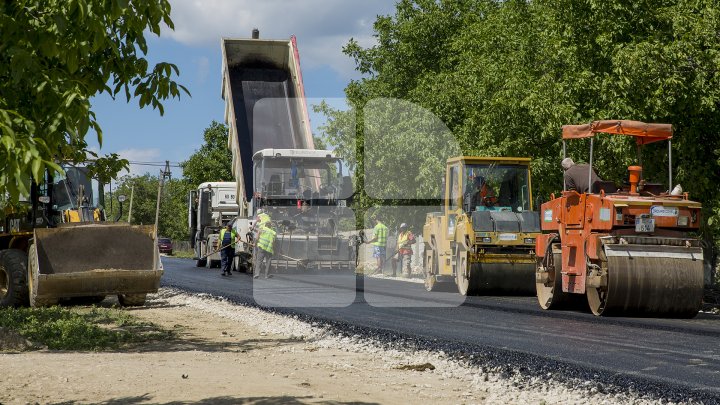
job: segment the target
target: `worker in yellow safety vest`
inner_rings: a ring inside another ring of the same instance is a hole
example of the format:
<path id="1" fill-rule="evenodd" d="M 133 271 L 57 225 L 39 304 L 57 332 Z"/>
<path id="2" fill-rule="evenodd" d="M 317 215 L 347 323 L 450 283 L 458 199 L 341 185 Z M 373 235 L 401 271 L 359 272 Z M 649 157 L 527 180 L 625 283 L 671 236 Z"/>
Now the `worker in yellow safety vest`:
<path id="1" fill-rule="evenodd" d="M 376 259 L 376 263 L 377 267 L 375 273 L 383 271 L 383 267 L 386 257 L 386 250 L 388 230 L 387 226 L 383 224 L 381 220 L 377 217 L 375 217 L 375 226 L 373 230 L 373 238 L 368 243 L 373 244 L 373 255 Z"/>
<path id="2" fill-rule="evenodd" d="M 256 214 L 255 221 L 247 235 L 248 239 L 252 237 L 254 242 L 248 241 L 252 243 L 256 243 L 258 239 L 261 226 L 265 223 L 269 222 L 271 219 L 270 215 L 266 213 L 264 209 L 259 208 Z M 253 250 L 253 254 L 255 257 L 257 248 L 255 247 Z"/>
<path id="3" fill-rule="evenodd" d="M 262 223 L 259 228 L 259 233 L 253 262 L 254 272 L 254 278 L 259 278 L 261 270 L 264 266 L 265 274 L 265 278 L 270 278 L 269 272 L 271 260 L 274 253 L 274 245 L 276 237 L 276 232 L 272 227 L 272 223 L 268 221 Z"/>
<path id="4" fill-rule="evenodd" d="M 411 274 L 411 260 L 413 252 L 412 245 L 416 242 L 414 234 L 409 230 L 406 223 L 402 223 L 399 228 L 397 243 L 397 259 L 393 257 L 392 265 L 393 269 L 393 276 L 396 276 L 396 269 L 398 261 L 400 265 L 400 271 L 403 277 L 409 278 Z M 406 271 L 402 271 L 404 267 Z"/>
<path id="5" fill-rule="evenodd" d="M 228 223 L 225 228 L 221 229 L 219 236 L 220 245 L 222 248 L 220 252 L 221 254 L 221 262 L 222 276 L 231 275 L 231 270 L 235 248 L 235 243 L 238 239 L 236 231 L 233 227 L 232 223 Z"/>

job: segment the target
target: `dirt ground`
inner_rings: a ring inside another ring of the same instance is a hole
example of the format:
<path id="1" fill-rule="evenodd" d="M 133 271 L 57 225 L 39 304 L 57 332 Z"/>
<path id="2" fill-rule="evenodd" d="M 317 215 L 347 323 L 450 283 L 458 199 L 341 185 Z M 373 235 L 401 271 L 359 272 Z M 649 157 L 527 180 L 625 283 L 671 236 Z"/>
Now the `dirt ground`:
<path id="1" fill-rule="evenodd" d="M 136 349 L 111 352 L 65 352 L 45 350 L 30 352 L 0 352 L 0 404 L 143 404 L 148 403 L 171 404 L 396 404 L 415 403 L 442 404 L 652 404 L 654 400 L 623 394 L 603 394 L 591 386 L 575 383 L 573 388 L 557 383 L 550 377 L 528 381 L 518 377 L 504 377 L 483 367 L 459 363 L 440 352 L 384 348 L 376 342 L 356 336 L 338 335 L 320 324 L 310 324 L 299 319 L 239 305 L 204 294 L 190 294 L 177 290 L 164 288 L 150 297 L 146 306 L 129 310 L 134 315 L 176 332 L 176 338 L 152 343 Z"/>
<path id="2" fill-rule="evenodd" d="M 48 351 L 0 354 L 0 364 L 5 371 L 0 383 L 0 404 L 47 403 L 95 403 L 118 404 L 153 403 L 262 404 L 347 403 L 406 403 L 411 398 L 436 403 L 457 403 L 470 398 L 466 384 L 459 380 L 448 380 L 439 393 L 431 388 L 438 378 L 428 373 L 391 368 L 366 354 L 316 346 L 313 342 L 260 331 L 257 327 L 156 297 L 147 307 L 131 310 L 135 315 L 177 332 L 178 339 L 156 343 L 130 352 L 58 352 Z"/>

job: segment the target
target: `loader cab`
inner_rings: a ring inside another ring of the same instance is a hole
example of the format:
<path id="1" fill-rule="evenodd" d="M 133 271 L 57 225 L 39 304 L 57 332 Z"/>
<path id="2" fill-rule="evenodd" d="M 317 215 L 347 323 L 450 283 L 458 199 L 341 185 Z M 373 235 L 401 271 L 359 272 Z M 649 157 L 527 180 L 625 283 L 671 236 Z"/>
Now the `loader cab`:
<path id="1" fill-rule="evenodd" d="M 47 216 L 54 224 L 77 222 L 92 222 L 105 221 L 104 200 L 104 184 L 98 180 L 90 176 L 86 167 L 70 165 L 63 166 L 65 173 L 64 175 L 46 173 L 46 180 L 37 186 L 38 200 L 41 196 L 46 203 Z"/>

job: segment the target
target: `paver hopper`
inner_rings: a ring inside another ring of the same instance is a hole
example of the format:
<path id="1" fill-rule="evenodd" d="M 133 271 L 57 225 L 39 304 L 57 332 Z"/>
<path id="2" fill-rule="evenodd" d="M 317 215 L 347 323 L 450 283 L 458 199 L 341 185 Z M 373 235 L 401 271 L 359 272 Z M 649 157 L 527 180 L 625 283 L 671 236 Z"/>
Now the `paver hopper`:
<path id="1" fill-rule="evenodd" d="M 595 181 L 588 193 L 565 189 L 561 195 L 542 205 L 541 214 L 543 235 L 537 239 L 536 252 L 538 259 L 536 274 L 537 295 L 542 308 L 550 310 L 575 295 L 585 294 L 590 308 L 595 315 L 629 315 L 687 317 L 696 315 L 701 308 L 703 296 L 703 252 L 699 240 L 694 234 L 700 227 L 700 203 L 689 200 L 688 194 L 673 190 L 671 152 L 672 126 L 665 124 L 647 124 L 635 121 L 597 121 L 587 125 L 571 125 L 563 127 L 563 139 L 591 138 L 590 168 L 592 164 L 593 137 L 599 133 L 635 136 L 638 146 L 664 140 L 668 142 L 669 173 L 667 186 L 643 180 L 641 166 L 629 166 L 629 186 L 619 187 L 612 182 Z"/>

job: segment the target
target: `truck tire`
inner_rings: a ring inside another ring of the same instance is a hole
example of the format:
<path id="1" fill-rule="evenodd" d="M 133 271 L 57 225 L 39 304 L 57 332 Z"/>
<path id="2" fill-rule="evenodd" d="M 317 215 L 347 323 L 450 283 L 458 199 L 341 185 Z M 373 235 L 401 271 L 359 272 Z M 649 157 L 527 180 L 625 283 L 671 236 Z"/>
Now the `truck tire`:
<path id="1" fill-rule="evenodd" d="M 14 249 L 0 251 L 0 307 L 16 307 L 28 304 L 27 267 L 27 256 L 23 251 Z"/>
<path id="2" fill-rule="evenodd" d="M 30 246 L 27 263 L 28 263 L 27 276 L 27 287 L 29 300 L 29 305 L 32 307 L 43 307 L 55 305 L 59 302 L 57 298 L 39 298 L 37 295 L 37 289 L 36 287 L 38 283 L 39 273 L 39 267 L 36 259 L 36 247 L 34 244 Z"/>
<path id="3" fill-rule="evenodd" d="M 146 294 L 118 294 L 118 300 L 121 306 L 144 306 L 146 299 Z"/>

